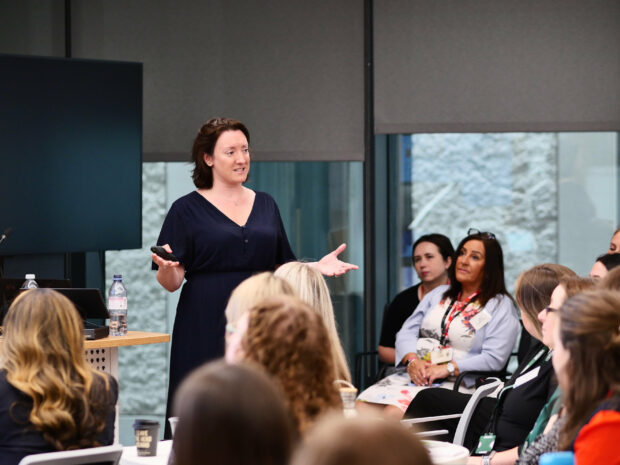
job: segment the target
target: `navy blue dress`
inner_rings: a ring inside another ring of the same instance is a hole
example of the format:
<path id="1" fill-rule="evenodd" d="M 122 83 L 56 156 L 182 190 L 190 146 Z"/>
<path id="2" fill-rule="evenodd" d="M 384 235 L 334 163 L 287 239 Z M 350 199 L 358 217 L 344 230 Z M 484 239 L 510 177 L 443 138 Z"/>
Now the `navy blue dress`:
<path id="1" fill-rule="evenodd" d="M 165 219 L 157 243 L 158 245 L 169 244 L 174 254 L 184 266 L 186 281 L 182 289 L 175 319 L 172 338 L 168 400 L 168 416 L 175 390 L 184 377 L 195 368 L 208 361 L 223 356 L 225 347 L 225 308 L 232 290 L 246 278 L 258 272 L 274 270 L 277 265 L 295 260 L 286 235 L 277 205 L 271 196 L 262 192 L 256 192 L 254 203 L 246 224 L 239 226 L 196 191 L 175 200 Z"/>

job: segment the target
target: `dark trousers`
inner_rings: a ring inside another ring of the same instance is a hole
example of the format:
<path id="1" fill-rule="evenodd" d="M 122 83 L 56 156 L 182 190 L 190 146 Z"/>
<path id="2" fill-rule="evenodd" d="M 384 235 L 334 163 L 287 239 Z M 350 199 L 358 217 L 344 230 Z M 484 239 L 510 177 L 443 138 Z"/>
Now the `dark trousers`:
<path id="1" fill-rule="evenodd" d="M 405 413 L 404 418 L 416 418 L 461 413 L 470 399 L 471 395 L 440 388 L 430 388 L 423 390 L 416 395 Z M 477 447 L 478 439 L 488 425 L 496 400 L 495 398 L 486 397 L 480 401 L 474 412 L 466 433 L 463 445 L 471 451 Z M 444 429 L 449 431 L 447 436 L 439 437 L 438 439 L 452 442 L 459 420 L 455 419 L 416 424 L 421 431 Z"/>

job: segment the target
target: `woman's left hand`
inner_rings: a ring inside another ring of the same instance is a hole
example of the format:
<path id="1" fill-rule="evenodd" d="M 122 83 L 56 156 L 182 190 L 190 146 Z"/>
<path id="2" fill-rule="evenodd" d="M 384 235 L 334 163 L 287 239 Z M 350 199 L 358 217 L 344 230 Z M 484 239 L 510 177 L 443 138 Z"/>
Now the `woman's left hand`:
<path id="1" fill-rule="evenodd" d="M 432 385 L 436 379 L 442 379 L 446 378 L 450 375 L 447 368 L 446 368 L 445 364 L 437 365 L 435 364 L 428 367 L 427 368 L 428 385 Z"/>
<path id="2" fill-rule="evenodd" d="M 324 275 L 333 277 L 344 275 L 349 271 L 358 269 L 357 265 L 344 262 L 338 259 L 338 255 L 346 249 L 346 244 L 342 243 L 337 249 L 326 255 L 313 265 Z"/>

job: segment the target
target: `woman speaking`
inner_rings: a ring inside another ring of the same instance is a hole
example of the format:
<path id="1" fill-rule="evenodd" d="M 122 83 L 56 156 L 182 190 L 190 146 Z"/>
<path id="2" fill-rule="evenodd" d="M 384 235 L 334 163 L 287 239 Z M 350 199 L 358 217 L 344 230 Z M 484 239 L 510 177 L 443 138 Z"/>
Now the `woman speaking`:
<path id="1" fill-rule="evenodd" d="M 287 238 L 276 203 L 270 195 L 244 187 L 250 168 L 250 134 L 245 125 L 233 119 L 213 118 L 202 126 L 193 144 L 192 159 L 194 164 L 193 181 L 197 189 L 175 201 L 167 214 L 157 243 L 173 254 L 178 261 L 164 260 L 156 254 L 152 255 L 158 281 L 166 290 L 173 292 L 183 285 L 177 309 L 172 338 L 167 417 L 176 387 L 188 373 L 201 364 L 224 354 L 225 319 L 224 310 L 232 289 L 255 272 L 276 270 L 277 266 L 295 259 Z M 343 244 L 314 264 L 324 275 L 338 276 L 358 267 L 341 261 L 337 257 L 347 246 Z"/>

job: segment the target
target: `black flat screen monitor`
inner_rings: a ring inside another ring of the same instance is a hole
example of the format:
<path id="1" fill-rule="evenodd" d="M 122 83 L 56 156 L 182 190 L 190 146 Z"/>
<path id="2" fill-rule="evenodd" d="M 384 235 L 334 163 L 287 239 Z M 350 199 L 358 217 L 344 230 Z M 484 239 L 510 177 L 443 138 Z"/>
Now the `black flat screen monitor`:
<path id="1" fill-rule="evenodd" d="M 0 233 L 10 226 L 12 233 L 0 246 L 0 255 L 39 254 L 141 248 L 142 98 L 142 64 L 136 63 L 5 55 L 0 55 Z"/>

